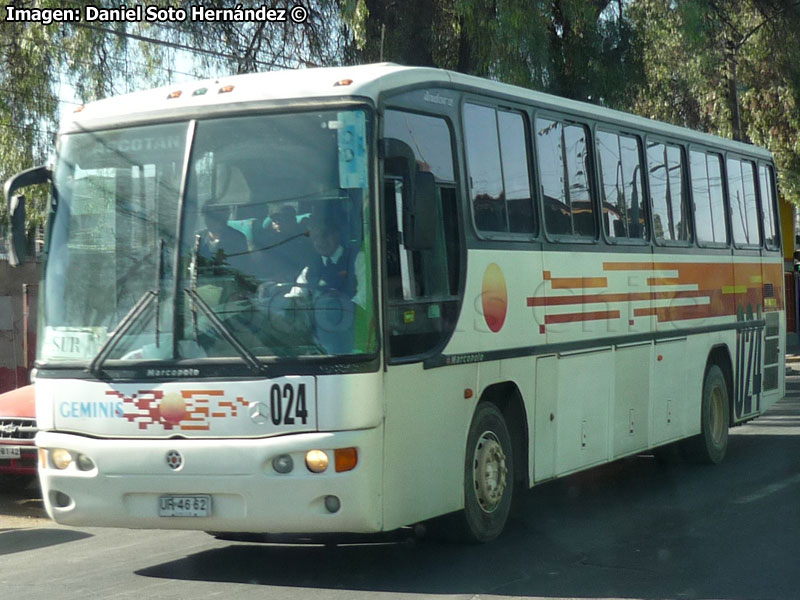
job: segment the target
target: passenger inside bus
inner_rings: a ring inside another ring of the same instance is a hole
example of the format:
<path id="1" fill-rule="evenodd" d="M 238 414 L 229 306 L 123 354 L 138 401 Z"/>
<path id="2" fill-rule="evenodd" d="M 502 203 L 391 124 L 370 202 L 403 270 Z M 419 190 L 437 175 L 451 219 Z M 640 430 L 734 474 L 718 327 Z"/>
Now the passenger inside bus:
<path id="1" fill-rule="evenodd" d="M 203 214 L 207 228 L 199 233 L 198 258 L 201 266 L 213 266 L 217 267 L 228 266 L 241 271 L 247 272 L 248 254 L 248 246 L 247 239 L 244 234 L 228 225 L 229 208 L 223 206 L 215 205 L 209 202 L 204 205 Z"/>
<path id="2" fill-rule="evenodd" d="M 255 273 L 257 277 L 263 281 L 282 283 L 294 282 L 304 267 L 308 265 L 313 255 L 313 251 L 306 222 L 307 219 L 298 218 L 296 208 L 290 204 L 282 204 L 277 206 L 263 222 L 265 226 L 255 228 L 253 238 Z"/>

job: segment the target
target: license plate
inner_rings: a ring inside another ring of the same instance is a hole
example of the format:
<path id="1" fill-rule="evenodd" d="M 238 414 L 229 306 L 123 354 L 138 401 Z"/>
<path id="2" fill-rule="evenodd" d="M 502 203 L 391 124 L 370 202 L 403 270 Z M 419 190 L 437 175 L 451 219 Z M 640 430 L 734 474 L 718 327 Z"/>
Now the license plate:
<path id="1" fill-rule="evenodd" d="M 211 495 L 166 495 L 159 498 L 159 517 L 209 517 L 211 513 Z"/>
<path id="2" fill-rule="evenodd" d="M 18 446 L 0 446 L 0 460 L 7 459 L 20 459 L 21 455 L 21 448 Z"/>

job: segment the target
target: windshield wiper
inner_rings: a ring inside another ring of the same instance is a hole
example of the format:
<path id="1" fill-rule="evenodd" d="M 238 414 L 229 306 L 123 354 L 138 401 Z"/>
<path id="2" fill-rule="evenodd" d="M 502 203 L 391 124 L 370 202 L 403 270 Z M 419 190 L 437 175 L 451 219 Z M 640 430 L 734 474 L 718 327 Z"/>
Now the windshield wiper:
<path id="1" fill-rule="evenodd" d="M 263 374 L 265 367 L 234 335 L 225 325 L 211 308 L 206 303 L 199 294 L 190 288 L 185 288 L 184 290 L 190 298 L 201 311 L 209 320 L 212 326 L 237 352 L 243 359 L 250 369 L 258 375 Z"/>
<path id="2" fill-rule="evenodd" d="M 99 377 L 101 367 L 110 354 L 124 335 L 151 304 L 158 298 L 159 294 L 158 289 L 152 289 L 146 291 L 110 334 L 103 345 L 94 357 L 88 367 L 87 371 Z"/>

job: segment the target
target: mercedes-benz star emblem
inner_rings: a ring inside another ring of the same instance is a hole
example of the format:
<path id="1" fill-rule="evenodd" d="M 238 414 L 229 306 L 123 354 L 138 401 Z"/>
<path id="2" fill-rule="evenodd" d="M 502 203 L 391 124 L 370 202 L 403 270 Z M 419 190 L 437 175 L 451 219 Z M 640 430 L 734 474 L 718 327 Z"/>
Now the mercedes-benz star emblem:
<path id="1" fill-rule="evenodd" d="M 253 422 L 258 425 L 266 424 L 270 417 L 269 409 L 263 402 L 251 402 L 248 408 L 250 417 Z"/>
<path id="2" fill-rule="evenodd" d="M 170 450 L 166 456 L 166 461 L 169 467 L 174 470 L 177 470 L 181 468 L 183 462 L 182 455 L 178 451 L 174 450 Z"/>

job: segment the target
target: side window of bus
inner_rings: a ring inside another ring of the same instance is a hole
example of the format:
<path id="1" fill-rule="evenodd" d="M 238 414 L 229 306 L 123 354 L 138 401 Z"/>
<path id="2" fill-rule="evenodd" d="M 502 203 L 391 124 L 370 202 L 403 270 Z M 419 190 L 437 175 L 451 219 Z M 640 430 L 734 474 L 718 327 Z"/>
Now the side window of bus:
<path id="1" fill-rule="evenodd" d="M 685 193 L 686 170 L 681 149 L 677 146 L 659 142 L 648 142 L 647 152 L 649 187 L 652 201 L 654 236 L 658 243 L 671 242 L 691 243 L 693 239 L 689 216 L 690 212 L 688 200 Z"/>
<path id="2" fill-rule="evenodd" d="M 544 209 L 546 231 L 554 236 L 584 237 L 594 239 L 596 235 L 596 229 L 593 202 L 591 197 L 589 175 L 591 167 L 588 146 L 588 130 L 582 125 L 565 123 L 545 118 L 536 118 L 536 131 L 539 171 Z"/>
<path id="3" fill-rule="evenodd" d="M 763 226 L 767 250 L 780 250 L 780 240 L 778 236 L 777 216 L 776 212 L 775 203 L 774 173 L 772 167 L 767 165 L 759 165 L 759 180 L 763 221 Z"/>
<path id="4" fill-rule="evenodd" d="M 383 201 L 387 290 L 387 338 L 391 358 L 402 358 L 426 354 L 445 341 L 453 330 L 457 318 L 460 272 L 460 247 L 456 190 L 450 129 L 445 119 L 395 110 L 385 110 L 384 137 L 402 141 L 414 155 L 418 172 L 431 173 L 435 188 L 436 233 L 433 248 L 418 250 L 406 249 L 403 238 L 404 182 L 403 173 L 393 171 L 392 161 L 384 162 Z"/>
<path id="5" fill-rule="evenodd" d="M 525 121 L 521 113 L 467 103 L 464 106 L 464 131 L 473 213 L 477 229 L 483 232 L 534 233 L 535 227 L 530 187 L 528 152 Z"/>
<path id="6" fill-rule="evenodd" d="M 596 135 L 597 158 L 599 163 L 602 218 L 606 235 L 613 241 L 620 240 L 648 240 L 647 220 L 644 204 L 643 181 L 643 169 L 641 160 L 639 137 L 602 131 L 598 131 Z"/>
<path id="7" fill-rule="evenodd" d="M 738 247 L 749 246 L 761 246 L 761 238 L 758 220 L 755 175 L 755 167 L 754 162 L 732 158 L 728 158 L 726 162 L 733 237 L 734 244 Z"/>
<path id="8" fill-rule="evenodd" d="M 723 196 L 721 157 L 716 154 L 695 150 L 691 150 L 690 157 L 692 191 L 695 209 L 695 216 L 698 240 L 701 245 L 723 245 L 727 243 L 728 239 Z"/>

